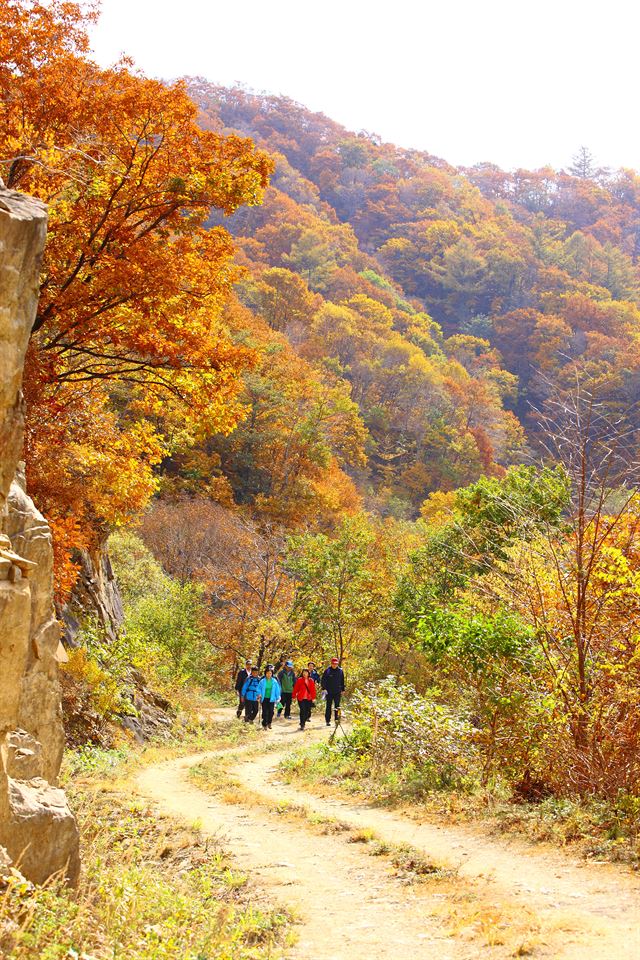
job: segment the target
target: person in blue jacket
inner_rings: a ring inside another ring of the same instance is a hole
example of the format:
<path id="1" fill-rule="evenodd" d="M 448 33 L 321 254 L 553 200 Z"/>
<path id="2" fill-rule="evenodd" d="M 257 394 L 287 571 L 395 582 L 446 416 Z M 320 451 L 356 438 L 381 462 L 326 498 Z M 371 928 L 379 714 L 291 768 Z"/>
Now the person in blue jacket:
<path id="1" fill-rule="evenodd" d="M 258 713 L 259 705 L 258 693 L 260 682 L 258 666 L 252 665 L 250 674 L 245 681 L 242 687 L 241 696 L 244 704 L 245 714 L 244 720 L 249 723 L 253 723 Z"/>
<path id="2" fill-rule="evenodd" d="M 262 719 L 262 727 L 265 729 L 271 729 L 275 705 L 280 701 L 281 693 L 281 689 L 278 680 L 274 675 L 273 669 L 270 664 L 265 671 L 264 677 L 260 680 L 258 688 L 258 699 L 261 703 Z"/>

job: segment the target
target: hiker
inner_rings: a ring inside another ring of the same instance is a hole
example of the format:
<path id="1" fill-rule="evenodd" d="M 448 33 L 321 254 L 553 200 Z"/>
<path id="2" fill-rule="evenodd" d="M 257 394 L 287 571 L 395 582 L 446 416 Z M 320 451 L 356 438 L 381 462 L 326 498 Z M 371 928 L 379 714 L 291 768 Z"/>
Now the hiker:
<path id="1" fill-rule="evenodd" d="M 258 695 L 260 680 L 258 667 L 253 665 L 249 676 L 245 681 L 242 688 L 241 695 L 243 699 L 245 712 L 244 722 L 253 723 L 258 713 L 259 706 Z"/>
<path id="2" fill-rule="evenodd" d="M 235 684 L 235 690 L 238 695 L 238 705 L 236 714 L 239 719 L 243 711 L 243 705 L 242 688 L 251 671 L 251 659 L 246 659 L 244 668 L 240 669 L 237 674 Z"/>
<path id="3" fill-rule="evenodd" d="M 321 682 L 321 678 L 319 672 L 316 670 L 314 661 L 309 661 L 307 666 L 308 666 L 310 677 L 316 685 L 316 689 L 318 689 Z M 313 701 L 312 706 L 312 710 L 315 709 L 316 703 L 317 702 Z M 310 716 L 309 721 L 310 723 L 311 718 Z"/>
<path id="4" fill-rule="evenodd" d="M 268 665 L 265 671 L 265 675 L 260 681 L 258 687 L 258 699 L 261 703 L 262 719 L 262 727 L 265 729 L 271 729 L 275 705 L 280 702 L 280 685 L 276 677 L 274 677 L 272 665 Z"/>
<path id="5" fill-rule="evenodd" d="M 293 696 L 298 700 L 300 715 L 300 729 L 304 730 L 306 723 L 310 720 L 312 706 L 316 698 L 316 688 L 314 680 L 310 678 L 310 673 L 308 669 L 304 668 L 301 675 L 296 681 L 293 691 Z"/>
<path id="6" fill-rule="evenodd" d="M 294 670 L 293 660 L 287 660 L 285 666 L 280 672 L 277 677 L 279 683 L 281 688 L 281 701 L 282 705 L 278 710 L 278 716 L 279 718 L 284 708 L 284 719 L 290 719 L 292 698 L 294 686 L 297 678 Z"/>
<path id="7" fill-rule="evenodd" d="M 332 705 L 335 711 L 335 717 L 336 723 L 339 719 L 339 711 L 342 693 L 345 691 L 345 678 L 337 657 L 333 657 L 330 662 L 330 666 L 324 671 L 321 683 L 322 689 L 326 694 L 325 719 L 327 727 L 331 725 Z"/>

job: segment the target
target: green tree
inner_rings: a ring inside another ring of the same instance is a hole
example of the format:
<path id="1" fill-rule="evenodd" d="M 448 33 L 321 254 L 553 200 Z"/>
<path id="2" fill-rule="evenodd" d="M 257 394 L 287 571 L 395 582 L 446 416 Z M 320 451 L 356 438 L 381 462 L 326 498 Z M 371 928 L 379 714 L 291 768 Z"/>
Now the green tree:
<path id="1" fill-rule="evenodd" d="M 426 543 L 411 556 L 411 571 L 400 588 L 399 601 L 408 606 L 410 618 L 433 603 L 446 602 L 458 590 L 464 588 L 471 577 L 489 571 L 496 560 L 508 560 L 508 548 L 517 541 L 526 541 L 536 536 L 539 531 L 557 527 L 569 502 L 569 481 L 563 467 L 541 468 L 521 465 L 509 469 L 503 478 L 483 477 L 477 482 L 454 493 L 448 522 L 428 528 Z"/>
<path id="2" fill-rule="evenodd" d="M 182 682 L 190 681 L 205 685 L 211 652 L 203 626 L 203 587 L 194 583 L 183 583 L 167 578 L 160 590 L 143 597 L 129 610 L 125 626 L 128 634 L 139 651 L 146 650 L 152 661 L 156 673 L 161 679 Z"/>
<path id="3" fill-rule="evenodd" d="M 120 658 L 160 681 L 181 682 L 190 681 L 205 685 L 212 665 L 212 651 L 205 629 L 205 606 L 202 586 L 185 579 L 181 581 L 167 575 L 141 539 L 132 533 L 124 531 L 113 534 L 109 541 L 109 549 L 117 581 L 122 591 L 125 621 L 116 645 Z"/>
<path id="4" fill-rule="evenodd" d="M 368 587 L 369 574 L 367 566 L 373 535 L 365 515 L 357 515 L 343 521 L 335 538 L 331 539 L 324 534 L 298 536 L 290 539 L 287 567 L 296 582 L 294 613 L 301 632 L 306 633 L 316 649 L 325 657 L 330 653 L 342 660 L 355 646 L 359 635 L 372 611 L 372 595 Z"/>
<path id="5" fill-rule="evenodd" d="M 295 272 L 303 276 L 311 289 L 316 290 L 323 290 L 337 266 L 336 258 L 331 246 L 320 237 L 312 230 L 308 229 L 303 231 L 298 241 L 292 244 L 290 253 L 282 258 Z"/>

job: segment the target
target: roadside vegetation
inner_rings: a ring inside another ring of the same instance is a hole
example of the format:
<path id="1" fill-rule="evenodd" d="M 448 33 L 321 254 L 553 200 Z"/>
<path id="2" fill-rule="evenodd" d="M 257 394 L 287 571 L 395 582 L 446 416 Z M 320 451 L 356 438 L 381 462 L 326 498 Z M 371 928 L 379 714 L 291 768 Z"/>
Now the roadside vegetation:
<path id="1" fill-rule="evenodd" d="M 349 711 L 347 734 L 332 741 L 300 750 L 283 759 L 278 770 L 284 781 L 298 787 L 301 793 L 319 791 L 357 798 L 375 806 L 400 809 L 415 818 L 453 824 L 481 824 L 489 833 L 518 835 L 534 842 L 543 842 L 567 848 L 585 858 L 623 863 L 635 870 L 640 869 L 640 800 L 622 792 L 615 798 L 581 797 L 560 797 L 544 792 L 537 798 L 519 796 L 509 778 L 496 771 L 489 779 L 483 776 L 481 757 L 470 726 L 465 732 L 456 722 L 456 740 L 452 740 L 451 714 L 443 709 L 434 714 L 434 704 L 405 688 L 398 695 L 395 677 L 370 687 L 368 697 L 356 697 Z M 385 701 L 386 716 L 371 718 L 371 702 Z M 389 705 L 388 688 L 393 688 L 395 715 Z"/>
<path id="2" fill-rule="evenodd" d="M 123 721 L 139 719 L 141 709 L 149 705 L 164 714 L 165 725 L 160 732 L 179 734 L 188 739 L 198 724 L 198 716 L 225 697 L 228 674 L 222 675 L 225 664 L 215 657 L 207 638 L 205 623 L 206 613 L 202 587 L 196 582 L 182 582 L 168 575 L 139 537 L 129 531 L 113 533 L 109 541 L 110 557 L 122 599 L 124 619 L 115 637 L 106 635 L 89 612 L 82 623 L 81 631 L 62 671 L 64 708 L 68 742 L 76 748 L 87 742 L 108 747 L 117 742 Z"/>
<path id="3" fill-rule="evenodd" d="M 248 876 L 238 871 L 217 842 L 203 835 L 196 825 L 183 824 L 153 812 L 145 800 L 133 798 L 124 785 L 123 776 L 141 756 L 126 747 L 114 750 L 90 750 L 68 756 L 66 786 L 78 818 L 82 837 L 83 873 L 78 891 L 69 890 L 54 880 L 37 888 L 12 871 L 0 890 L 0 955 L 12 960 L 115 960 L 251 960 L 280 953 L 286 941 L 284 930 L 290 919 L 282 910 L 257 908 Z"/>

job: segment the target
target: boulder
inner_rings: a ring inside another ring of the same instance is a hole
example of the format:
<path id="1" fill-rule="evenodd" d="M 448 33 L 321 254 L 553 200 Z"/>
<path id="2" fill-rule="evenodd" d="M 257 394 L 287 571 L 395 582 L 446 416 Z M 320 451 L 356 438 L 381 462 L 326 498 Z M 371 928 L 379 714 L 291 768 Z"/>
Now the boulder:
<path id="1" fill-rule="evenodd" d="M 15 864 L 23 875 L 34 883 L 43 883 L 54 876 L 73 884 L 77 883 L 80 868 L 79 853 L 79 837 L 77 823 L 68 806 L 64 791 L 51 785 L 43 779 L 35 777 L 28 781 L 8 779 L 9 800 L 11 811 L 11 850 Z"/>

